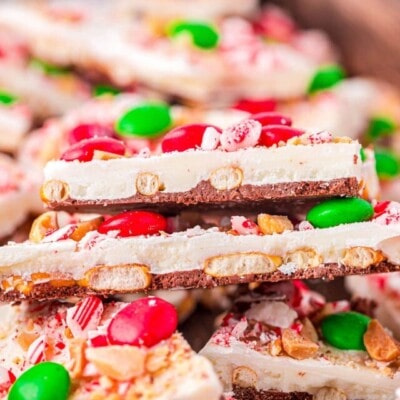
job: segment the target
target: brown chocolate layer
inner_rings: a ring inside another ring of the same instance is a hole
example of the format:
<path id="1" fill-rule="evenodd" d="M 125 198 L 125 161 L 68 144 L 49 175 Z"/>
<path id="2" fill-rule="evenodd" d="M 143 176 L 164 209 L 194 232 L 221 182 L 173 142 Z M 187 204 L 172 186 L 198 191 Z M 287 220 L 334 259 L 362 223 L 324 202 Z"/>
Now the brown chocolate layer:
<path id="1" fill-rule="evenodd" d="M 176 193 L 169 193 L 159 192 L 150 196 L 139 194 L 128 198 L 108 200 L 76 200 L 71 198 L 58 202 L 53 201 L 47 204 L 48 209 L 85 212 L 103 212 L 106 206 L 108 211 L 116 212 L 128 209 L 153 209 L 163 212 L 176 212 L 183 209 L 194 207 L 198 209 L 229 208 L 244 208 L 254 211 L 258 209 L 267 212 L 282 212 L 293 209 L 294 205 L 326 198 L 340 196 L 358 196 L 360 188 L 356 177 L 326 181 L 306 182 L 293 182 L 263 185 L 264 186 L 245 185 L 229 190 L 217 190 L 207 181 L 202 181 L 194 188 L 189 191 Z"/>
<path id="2" fill-rule="evenodd" d="M 195 270 L 162 274 L 152 274 L 150 285 L 144 290 L 139 290 L 143 292 L 160 289 L 203 288 L 209 288 L 233 284 L 257 282 L 275 282 L 294 279 L 321 279 L 331 280 L 338 276 L 355 275 L 399 271 L 400 267 L 384 261 L 376 265 L 365 268 L 353 268 L 331 263 L 319 267 L 304 269 L 299 269 L 291 275 L 286 275 L 278 271 L 266 274 L 250 274 L 242 276 L 235 275 L 224 277 L 213 277 L 200 270 Z M 34 284 L 28 291 L 25 287 L 24 294 L 16 289 L 11 289 L 0 291 L 0 301 L 8 302 L 29 299 L 43 300 L 47 299 L 60 299 L 74 296 L 83 297 L 90 294 L 95 294 L 105 296 L 127 293 L 127 291 L 122 292 L 115 290 L 104 290 L 98 291 L 86 286 L 81 286 L 73 283 L 66 286 L 59 285 L 55 286 L 50 282 Z M 110 270 L 110 278 L 112 273 Z M 4 279 L 8 277 L 0 277 Z M 132 290 L 134 292 L 138 290 Z"/>
<path id="3" fill-rule="evenodd" d="M 305 392 L 293 392 L 287 393 L 270 390 L 271 391 L 258 390 L 253 387 L 247 387 L 245 388 L 234 384 L 233 388 L 234 396 L 235 400 L 312 400 L 313 395 Z"/>

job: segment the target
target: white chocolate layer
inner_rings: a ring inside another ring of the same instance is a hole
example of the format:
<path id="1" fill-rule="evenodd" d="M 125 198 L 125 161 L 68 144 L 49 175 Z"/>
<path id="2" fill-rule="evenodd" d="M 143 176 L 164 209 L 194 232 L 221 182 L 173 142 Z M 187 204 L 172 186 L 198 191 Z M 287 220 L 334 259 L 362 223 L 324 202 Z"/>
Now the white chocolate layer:
<path id="1" fill-rule="evenodd" d="M 396 373 L 393 378 L 378 370 L 363 365 L 366 357 L 363 352 L 347 351 L 348 361 L 335 363 L 322 359 L 311 359 L 297 360 L 289 357 L 281 356 L 276 357 L 253 350 L 233 337 L 230 337 L 229 346 L 222 346 L 212 343 L 212 339 L 200 353 L 211 360 L 217 373 L 222 381 L 225 391 L 232 391 L 232 374 L 235 367 L 246 366 L 255 372 L 257 377 L 254 387 L 258 390 L 276 390 L 284 392 L 291 392 L 295 391 L 316 394 L 318 390 L 324 387 L 334 388 L 345 394 L 347 400 L 355 400 L 361 398 L 365 400 L 392 400 L 396 389 L 400 384 L 400 373 Z M 332 349 L 333 354 L 336 349 Z M 249 386 L 253 386 L 250 381 Z"/>
<path id="2" fill-rule="evenodd" d="M 385 240 L 391 239 L 397 247 L 400 242 L 400 223 L 386 226 L 373 222 L 366 222 L 338 226 L 333 228 L 286 232 L 267 236 L 251 235 L 236 236 L 221 232 L 214 228 L 205 231 L 199 228 L 166 236 L 115 238 L 93 232 L 88 233 L 79 243 L 70 239 L 57 242 L 36 244 L 27 242 L 22 244 L 11 244 L 0 248 L 0 274 L 4 276 L 19 275 L 28 280 L 32 273 L 43 272 L 71 277 L 72 279 L 79 280 L 84 278 L 85 272 L 97 266 L 115 266 L 137 264 L 146 266 L 152 274 L 158 274 L 196 270 L 204 270 L 207 260 L 214 257 L 243 253 L 260 253 L 277 256 L 284 258 L 288 252 L 305 248 L 312 249 L 321 256 L 321 263 L 340 263 L 346 249 L 359 246 L 380 250 Z M 290 262 L 290 272 L 286 272 L 289 264 L 284 264 L 280 267 L 284 273 L 290 274 L 302 267 Z M 232 276 L 232 266 L 228 261 L 219 273 Z M 383 254 L 392 262 L 390 251 Z"/>
<path id="3" fill-rule="evenodd" d="M 328 143 L 316 145 L 298 146 L 290 145 L 274 148 L 257 147 L 244 149 L 233 152 L 209 151 L 192 150 L 192 151 L 167 153 L 147 158 L 136 157 L 107 160 L 94 160 L 88 163 L 57 161 L 49 162 L 45 168 L 45 180 L 60 180 L 68 184 L 70 198 L 78 200 L 108 200 L 128 198 L 137 194 L 135 182 L 140 173 L 147 172 L 157 175 L 164 188 L 163 193 L 176 193 L 188 191 L 194 188 L 203 181 L 207 181 L 215 170 L 224 167 L 239 167 L 243 172 L 242 185 L 253 185 L 258 186 L 279 183 L 311 181 L 327 181 L 335 179 L 355 177 L 360 181 L 362 174 L 362 166 L 359 155 L 360 147 L 359 143 Z"/>

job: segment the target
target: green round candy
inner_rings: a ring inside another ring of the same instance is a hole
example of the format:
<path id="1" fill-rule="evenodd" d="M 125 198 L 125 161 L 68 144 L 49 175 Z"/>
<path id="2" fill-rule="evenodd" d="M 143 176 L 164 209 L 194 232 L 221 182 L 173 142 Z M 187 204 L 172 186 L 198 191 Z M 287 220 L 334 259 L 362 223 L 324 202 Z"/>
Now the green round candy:
<path id="1" fill-rule="evenodd" d="M 172 119 L 169 106 L 163 103 L 143 103 L 129 110 L 117 120 L 115 128 L 119 136 L 128 137 L 153 138 L 158 136 L 170 128 L 172 123 Z"/>
<path id="2" fill-rule="evenodd" d="M 363 337 L 371 320 L 371 318 L 361 313 L 349 311 L 350 312 L 343 312 L 329 315 L 322 320 L 321 327 L 322 334 L 326 342 L 332 346 L 344 350 L 365 350 L 365 347 Z"/>
<path id="3" fill-rule="evenodd" d="M 328 228 L 343 224 L 353 223 L 367 221 L 371 219 L 374 213 L 373 206 L 366 200 L 359 198 L 340 198 L 336 199 L 331 199 L 323 202 L 311 208 L 307 214 L 306 218 L 315 228 Z"/>
<path id="4" fill-rule="evenodd" d="M 41 70 L 46 74 L 49 75 L 61 75 L 66 74 L 70 72 L 69 68 L 61 66 L 57 66 L 49 63 L 43 60 L 33 58 L 30 63 L 31 65 L 32 66 Z"/>
<path id="5" fill-rule="evenodd" d="M 383 116 L 375 116 L 370 120 L 369 125 L 367 131 L 367 135 L 368 139 L 373 141 L 384 136 L 390 135 L 396 131 L 396 124 L 391 118 Z"/>
<path id="6" fill-rule="evenodd" d="M 63 365 L 51 362 L 44 362 L 36 365 L 25 371 L 15 382 L 11 388 L 8 396 L 8 400 L 67 400 L 71 382 L 69 374 Z"/>
<path id="7" fill-rule="evenodd" d="M 17 100 L 18 98 L 15 96 L 7 92 L 3 91 L 0 90 L 0 103 L 4 105 L 10 105 L 14 104 Z"/>
<path id="8" fill-rule="evenodd" d="M 122 92 L 119 89 L 112 86 L 108 85 L 99 84 L 99 85 L 94 86 L 93 91 L 93 96 L 98 97 L 98 96 L 107 95 L 116 95 Z"/>
<path id="9" fill-rule="evenodd" d="M 210 49 L 215 48 L 218 44 L 219 39 L 219 35 L 215 28 L 211 25 L 203 22 L 195 21 L 176 21 L 169 26 L 168 32 L 169 36 L 174 37 L 184 34 L 190 35 L 193 44 L 198 47 L 204 49 Z"/>
<path id="10" fill-rule="evenodd" d="M 308 89 L 308 93 L 311 94 L 321 90 L 325 90 L 330 88 L 334 86 L 345 78 L 345 72 L 340 66 L 336 65 L 328 65 L 319 69 L 315 74 L 312 79 Z"/>
<path id="11" fill-rule="evenodd" d="M 366 161 L 367 159 L 367 157 L 364 149 L 362 147 L 360 150 L 360 158 L 362 162 Z"/>
<path id="12" fill-rule="evenodd" d="M 388 180 L 392 179 L 396 177 L 400 174 L 400 162 L 398 157 L 393 153 L 389 151 L 381 149 L 375 150 L 375 155 L 376 167 L 377 173 L 380 179 Z"/>

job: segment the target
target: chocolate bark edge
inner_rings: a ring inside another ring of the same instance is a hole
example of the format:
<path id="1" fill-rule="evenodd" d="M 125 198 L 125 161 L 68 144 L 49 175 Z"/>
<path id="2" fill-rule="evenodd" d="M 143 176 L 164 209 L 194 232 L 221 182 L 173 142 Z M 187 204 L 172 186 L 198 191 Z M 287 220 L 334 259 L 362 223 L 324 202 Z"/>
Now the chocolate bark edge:
<path id="1" fill-rule="evenodd" d="M 46 204 L 47 208 L 54 210 L 63 210 L 73 212 L 101 212 L 105 210 L 115 212 L 131 209 L 153 209 L 163 212 L 176 212 L 180 210 L 193 207 L 204 210 L 223 208 L 241 208 L 254 210 L 277 211 L 282 212 L 293 209 L 293 203 L 313 202 L 332 197 L 355 197 L 360 195 L 360 186 L 357 178 L 352 177 L 321 181 L 312 181 L 292 182 L 262 185 L 245 185 L 229 190 L 217 190 L 207 181 L 202 181 L 194 188 L 188 191 L 175 193 L 165 193 L 161 191 L 149 196 L 138 194 L 127 198 L 99 200 L 77 200 L 69 197 L 61 201 L 51 201 Z"/>
<path id="2" fill-rule="evenodd" d="M 265 390 L 258 390 L 253 387 L 243 387 L 236 385 L 233 386 L 234 398 L 236 400 L 312 400 L 314 395 L 304 392 L 292 392 L 288 393 L 271 390 L 263 391 Z"/>
<path id="3" fill-rule="evenodd" d="M 210 288 L 234 284 L 257 282 L 276 282 L 295 279 L 320 279 L 331 280 L 336 277 L 350 275 L 360 275 L 376 273 L 400 271 L 400 267 L 384 261 L 376 265 L 365 268 L 353 268 L 333 263 L 318 267 L 303 269 L 299 269 L 289 276 L 277 271 L 265 274 L 250 274 L 241 276 L 237 275 L 222 277 L 213 277 L 200 270 L 195 270 L 174 272 L 163 274 L 151 274 L 151 284 L 144 290 L 121 291 L 115 290 L 95 290 L 89 287 L 72 284 L 65 286 L 53 286 L 50 282 L 35 284 L 32 285 L 30 290 L 23 293 L 15 289 L 9 289 L 0 291 L 0 302 L 9 302 L 25 300 L 48 300 L 72 297 L 83 297 L 89 295 L 111 296 L 117 294 L 122 294 L 140 292 L 146 293 L 153 290 L 166 289 L 177 289 Z M 7 277 L 0 277 L 3 279 Z"/>

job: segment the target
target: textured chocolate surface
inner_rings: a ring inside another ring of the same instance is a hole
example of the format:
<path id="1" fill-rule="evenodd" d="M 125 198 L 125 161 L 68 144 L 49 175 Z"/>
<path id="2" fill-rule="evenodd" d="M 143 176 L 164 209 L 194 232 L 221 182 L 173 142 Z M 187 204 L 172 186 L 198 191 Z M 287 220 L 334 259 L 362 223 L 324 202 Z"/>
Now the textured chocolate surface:
<path id="1" fill-rule="evenodd" d="M 51 202 L 47 204 L 48 208 L 55 210 L 60 210 L 86 212 L 104 212 L 106 206 L 107 212 L 116 212 L 128 209 L 154 209 L 161 212 L 176 212 L 182 209 L 194 207 L 205 210 L 222 208 L 241 208 L 251 210 L 262 210 L 270 212 L 283 212 L 287 210 L 292 210 L 295 205 L 335 196 L 358 196 L 360 187 L 357 178 L 350 178 L 336 179 L 329 181 L 303 182 L 293 182 L 263 185 L 264 186 L 245 185 L 229 190 L 218 190 L 212 187 L 208 181 L 203 181 L 190 191 L 174 193 L 159 192 L 151 196 L 147 196 L 140 194 L 127 198 L 110 200 L 77 200 L 69 198 L 60 202 Z"/>
<path id="2" fill-rule="evenodd" d="M 248 387 L 246 388 L 235 385 L 233 386 L 234 396 L 235 400 L 312 400 L 313 396 L 310 394 L 303 392 L 295 392 L 287 393 L 275 391 L 268 391 L 258 390 L 252 387 Z"/>
<path id="3" fill-rule="evenodd" d="M 292 279 L 319 279 L 331 280 L 338 276 L 357 275 L 386 272 L 399 271 L 400 267 L 386 262 L 382 262 L 377 265 L 366 268 L 351 268 L 336 264 L 326 264 L 323 266 L 306 269 L 299 269 L 291 275 L 285 275 L 278 271 L 266 274 L 250 274 L 242 276 L 235 275 L 231 276 L 216 278 L 211 276 L 200 270 L 195 270 L 180 272 L 175 272 L 164 274 L 153 274 L 151 284 L 145 291 L 161 289 L 202 288 L 209 288 L 226 285 L 255 282 L 275 282 Z M 115 290 L 107 290 L 97 291 L 90 288 L 73 283 L 67 286 L 55 286 L 48 282 L 33 285 L 30 291 L 23 294 L 16 290 L 8 290 L 0 292 L 0 301 L 16 301 L 24 299 L 35 299 L 39 300 L 65 298 L 73 296 L 82 297 L 89 294 L 95 294 L 106 296 L 123 293 Z M 112 272 L 110 272 L 110 281 L 111 279 Z"/>

